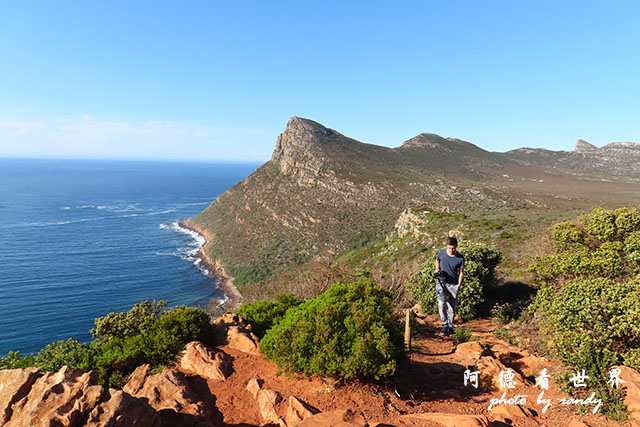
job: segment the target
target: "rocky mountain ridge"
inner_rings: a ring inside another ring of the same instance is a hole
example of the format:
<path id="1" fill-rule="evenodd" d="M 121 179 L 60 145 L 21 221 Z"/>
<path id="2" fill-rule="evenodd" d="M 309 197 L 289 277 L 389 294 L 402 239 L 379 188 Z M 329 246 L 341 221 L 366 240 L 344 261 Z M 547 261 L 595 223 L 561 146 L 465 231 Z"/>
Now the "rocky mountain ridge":
<path id="1" fill-rule="evenodd" d="M 204 211 L 190 220 L 195 227 L 206 230 L 213 239 L 208 246 L 208 257 L 219 262 L 238 284 L 260 282 L 292 266 L 341 253 L 365 236 L 381 238 L 391 232 L 398 217 L 406 208 L 427 207 L 432 210 L 466 214 L 504 216 L 519 212 L 535 211 L 535 215 L 546 215 L 549 209 L 564 211 L 637 202 L 638 196 L 633 188 L 640 176 L 640 145 L 631 143 L 613 143 L 599 149 L 584 141 L 579 141 L 574 152 L 524 148 L 503 153 L 491 152 L 465 141 L 423 133 L 392 149 L 360 142 L 311 120 L 292 116 L 277 141 L 270 161 L 261 166 L 250 176 L 221 195 Z"/>

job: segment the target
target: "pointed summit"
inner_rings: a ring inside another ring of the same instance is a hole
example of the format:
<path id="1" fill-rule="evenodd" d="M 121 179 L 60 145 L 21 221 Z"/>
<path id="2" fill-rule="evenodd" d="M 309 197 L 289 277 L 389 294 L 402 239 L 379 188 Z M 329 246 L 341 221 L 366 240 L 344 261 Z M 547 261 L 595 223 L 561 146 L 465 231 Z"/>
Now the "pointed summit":
<path id="1" fill-rule="evenodd" d="M 576 143 L 574 148 L 574 152 L 579 153 L 583 153 L 596 151 L 598 149 L 595 145 L 591 144 L 588 142 L 581 139 L 578 139 Z"/>
<path id="2" fill-rule="evenodd" d="M 294 134 L 298 136 L 314 135 L 323 136 L 340 135 L 334 130 L 327 128 L 321 124 L 312 120 L 311 120 L 295 116 L 291 117 L 286 126 L 284 133 L 287 134 Z"/>

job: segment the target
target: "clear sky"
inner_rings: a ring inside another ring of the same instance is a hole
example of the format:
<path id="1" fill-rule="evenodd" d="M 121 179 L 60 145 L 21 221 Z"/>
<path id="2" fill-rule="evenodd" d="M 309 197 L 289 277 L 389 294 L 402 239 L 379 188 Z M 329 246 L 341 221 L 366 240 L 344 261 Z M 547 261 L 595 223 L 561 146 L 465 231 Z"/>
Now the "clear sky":
<path id="1" fill-rule="evenodd" d="M 312 119 L 360 141 L 393 147 L 421 132 L 429 132 L 470 141 L 487 150 L 502 151 L 524 146 L 571 150 L 578 137 L 600 146 L 613 141 L 640 141 L 640 2 L 634 1 L 302 1 L 47 1 L 3 1 L 0 17 L 0 157 L 35 157 L 230 160 L 266 160 L 291 115 Z"/>

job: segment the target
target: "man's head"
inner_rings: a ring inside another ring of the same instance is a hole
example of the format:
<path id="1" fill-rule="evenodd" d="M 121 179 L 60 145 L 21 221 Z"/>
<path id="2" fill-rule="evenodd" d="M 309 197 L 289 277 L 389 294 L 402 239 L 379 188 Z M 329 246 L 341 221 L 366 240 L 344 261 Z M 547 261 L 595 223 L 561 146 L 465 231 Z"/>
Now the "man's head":
<path id="1" fill-rule="evenodd" d="M 449 256 L 452 256 L 456 254 L 457 247 L 458 243 L 456 238 L 454 237 L 448 237 L 446 241 L 447 248 L 447 252 Z"/>

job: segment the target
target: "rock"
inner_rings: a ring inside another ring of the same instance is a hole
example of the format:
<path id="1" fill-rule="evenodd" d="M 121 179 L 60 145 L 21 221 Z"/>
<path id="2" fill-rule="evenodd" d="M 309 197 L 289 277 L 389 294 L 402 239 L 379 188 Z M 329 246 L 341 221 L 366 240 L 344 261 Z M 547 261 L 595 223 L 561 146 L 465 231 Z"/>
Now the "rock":
<path id="1" fill-rule="evenodd" d="M 215 351 L 208 346 L 200 342 L 191 342 L 186 345 L 184 353 L 179 362 L 179 369 L 193 373 L 204 378 L 223 381 L 228 378 L 231 373 L 231 359 L 227 354 L 221 351 Z"/>
<path id="2" fill-rule="evenodd" d="M 443 413 L 422 413 L 418 414 L 411 414 L 403 415 L 402 418 L 417 421 L 427 421 L 436 422 L 448 427 L 487 427 L 490 425 L 487 417 L 483 415 L 466 415 Z"/>
<path id="3" fill-rule="evenodd" d="M 368 425 L 364 415 L 360 412 L 354 412 L 349 409 L 345 410 L 336 410 L 324 412 L 311 416 L 303 420 L 298 426 L 301 427 L 365 427 Z"/>
<path id="4" fill-rule="evenodd" d="M 120 390 L 109 389 L 110 399 L 101 403 L 91 411 L 85 424 L 84 425 L 88 427 L 160 427 L 161 423 L 160 418 L 154 410 L 148 405 Z"/>
<path id="5" fill-rule="evenodd" d="M 82 419 L 103 400 L 107 400 L 108 396 L 105 389 L 97 384 L 97 373 L 92 371 L 88 372 L 82 370 L 69 368 L 64 366 L 56 373 L 45 373 L 34 382 L 28 394 L 12 406 L 13 412 L 10 419 L 4 426 L 22 426 L 31 425 L 32 420 L 37 420 L 42 425 L 53 425 L 70 426 L 79 425 Z"/>
<path id="6" fill-rule="evenodd" d="M 276 392 L 272 390 L 266 389 L 261 389 L 257 395 L 257 400 L 261 415 L 266 422 L 270 422 L 278 424 L 281 422 L 281 419 L 277 412 L 275 407 L 282 399 L 280 395 Z"/>
<path id="7" fill-rule="evenodd" d="M 191 389 L 184 373 L 172 367 L 165 368 L 162 372 L 154 375 L 147 376 L 149 368 L 147 364 L 136 369 L 123 390 L 133 396 L 147 401 L 149 405 L 162 414 L 163 424 L 167 424 L 166 420 L 170 419 L 172 423 L 180 423 L 180 425 L 199 425 L 211 420 L 213 415 L 211 411 Z"/>
<path id="8" fill-rule="evenodd" d="M 495 415 L 502 417 L 504 422 L 511 424 L 518 418 L 525 418 L 534 416 L 533 412 L 530 409 L 524 408 L 519 405 L 509 405 L 503 404 L 491 408 L 489 412 Z"/>
<path id="9" fill-rule="evenodd" d="M 227 313 L 217 319 L 213 322 L 217 327 L 219 338 L 228 344 L 232 348 L 248 353 L 255 354 L 259 354 L 258 337 L 250 331 L 250 325 L 247 319 L 243 316 L 233 313 Z"/>
<path id="10" fill-rule="evenodd" d="M 491 350 L 502 363 L 513 368 L 524 376 L 535 377 L 539 375 L 542 369 L 550 366 L 550 360 L 532 355 L 528 351 L 520 349 L 514 346 L 508 345 L 504 343 L 495 343 L 491 345 Z"/>
<path id="11" fill-rule="evenodd" d="M 288 400 L 288 405 L 287 412 L 285 416 L 285 425 L 288 427 L 297 426 L 304 420 L 320 412 L 318 409 L 306 404 L 295 397 L 291 395 Z"/>
<path id="12" fill-rule="evenodd" d="M 500 387 L 498 380 L 501 370 L 506 372 L 509 369 L 493 356 L 483 356 L 478 359 L 475 365 L 482 375 L 491 377 L 494 381 L 494 385 L 500 390 L 507 391 L 510 389 L 505 387 Z M 513 376 L 513 380 L 516 386 L 524 384 L 526 382 L 519 373 L 511 369 Z"/>
<path id="13" fill-rule="evenodd" d="M 625 382 L 619 385 L 621 389 L 625 390 L 626 392 L 624 399 L 624 403 L 629 413 L 629 418 L 634 424 L 640 425 L 640 373 L 634 369 L 624 366 L 614 366 L 615 369 L 620 369 L 621 372 L 619 378 Z"/>
<path id="14" fill-rule="evenodd" d="M 481 357 L 484 350 L 478 341 L 471 341 L 459 344 L 458 344 L 455 350 L 453 357 L 462 364 L 466 366 L 471 366 L 475 365 L 479 358 Z"/>
<path id="15" fill-rule="evenodd" d="M 227 340 L 229 347 L 248 353 L 259 354 L 258 338 L 252 333 L 237 326 L 229 326 L 227 330 Z"/>
<path id="16" fill-rule="evenodd" d="M 10 419 L 13 411 L 12 405 L 26 396 L 35 382 L 42 374 L 37 368 L 29 368 L 27 369 L 20 369 L 4 370 L 0 371 L 0 425 L 2 425 Z"/>
<path id="17" fill-rule="evenodd" d="M 253 378 L 249 380 L 246 389 L 254 396 L 252 397 L 257 398 L 258 393 L 261 389 L 262 385 L 262 381 L 257 378 Z"/>
<path id="18" fill-rule="evenodd" d="M 43 373 L 33 368 L 22 370 L 10 370 L 0 371 L 0 400 L 3 410 L 1 424 L 8 427 L 25 426 L 61 426 L 124 427 L 133 426 L 160 427 L 160 417 L 148 404 L 121 391 L 111 389 L 107 390 L 97 384 L 97 373 L 65 367 L 54 373 Z"/>

